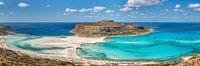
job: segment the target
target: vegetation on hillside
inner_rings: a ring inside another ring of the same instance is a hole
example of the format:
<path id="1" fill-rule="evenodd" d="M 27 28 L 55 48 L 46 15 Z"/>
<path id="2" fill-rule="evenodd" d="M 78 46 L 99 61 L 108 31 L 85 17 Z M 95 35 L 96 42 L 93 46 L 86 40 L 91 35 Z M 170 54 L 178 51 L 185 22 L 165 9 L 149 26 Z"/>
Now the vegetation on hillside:
<path id="1" fill-rule="evenodd" d="M 0 48 L 0 66 L 74 66 L 74 64 L 69 62 L 65 62 L 57 60 L 44 59 L 40 58 L 34 58 L 27 55 L 26 54 L 18 53 L 15 52 L 7 49 Z"/>

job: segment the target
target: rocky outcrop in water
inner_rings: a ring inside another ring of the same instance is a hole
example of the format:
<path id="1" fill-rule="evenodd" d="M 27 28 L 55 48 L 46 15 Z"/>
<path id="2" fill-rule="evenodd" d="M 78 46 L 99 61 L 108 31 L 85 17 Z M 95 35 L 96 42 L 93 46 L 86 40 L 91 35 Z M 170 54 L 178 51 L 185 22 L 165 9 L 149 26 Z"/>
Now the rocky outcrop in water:
<path id="1" fill-rule="evenodd" d="M 112 20 L 102 20 L 104 21 L 99 21 L 95 23 L 84 24 L 80 24 L 76 25 L 75 29 L 72 30 L 72 32 L 79 36 L 95 37 L 108 36 L 112 36 L 127 35 L 134 35 L 148 33 L 152 31 L 149 29 L 144 28 L 143 26 L 132 24 L 123 23 L 115 22 Z"/>

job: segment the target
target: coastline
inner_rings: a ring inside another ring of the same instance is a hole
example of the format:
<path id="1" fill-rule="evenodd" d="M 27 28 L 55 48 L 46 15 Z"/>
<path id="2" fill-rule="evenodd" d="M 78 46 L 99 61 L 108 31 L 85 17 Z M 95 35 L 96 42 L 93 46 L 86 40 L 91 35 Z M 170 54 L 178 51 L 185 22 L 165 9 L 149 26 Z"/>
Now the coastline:
<path id="1" fill-rule="evenodd" d="M 47 36 L 37 39 L 29 41 L 36 44 L 39 44 L 43 46 L 56 46 L 54 47 L 58 46 L 61 47 L 59 46 L 67 47 L 65 45 L 69 46 L 68 47 L 67 49 L 66 47 L 66 52 L 65 53 L 67 54 L 63 55 L 59 56 L 60 55 L 52 55 L 40 54 L 34 53 L 30 51 L 25 51 L 19 50 L 12 48 L 11 48 L 6 45 L 8 47 L 4 47 L 4 48 L 15 51 L 15 52 L 19 52 L 22 53 L 27 54 L 32 57 L 43 58 L 48 58 L 54 60 L 59 60 L 68 62 L 77 63 L 82 65 L 86 65 L 90 64 L 95 65 L 103 65 L 110 64 L 127 65 L 141 65 L 154 64 L 158 64 L 162 62 L 152 61 L 123 61 L 105 60 L 89 59 L 84 58 L 77 56 L 76 52 L 76 48 L 80 47 L 83 44 L 91 43 L 104 42 L 106 41 L 106 37 L 100 37 L 96 38 L 92 37 L 87 37 L 73 36 L 57 37 L 52 37 Z M 53 39 L 60 39 L 66 41 L 64 42 L 47 43 L 39 42 L 41 41 L 50 40 Z M 142 35 L 145 34 L 152 33 L 150 32 L 146 33 L 142 33 Z M 134 36 L 136 36 L 135 34 Z M 5 42 L 4 44 L 6 44 Z"/>
<path id="2" fill-rule="evenodd" d="M 151 29 L 147 29 L 150 31 L 142 33 L 133 35 L 121 35 L 111 36 L 107 36 L 110 37 L 116 37 L 129 36 L 137 36 L 149 34 L 154 32 L 154 29 L 150 28 Z"/>
<path id="3" fill-rule="evenodd" d="M 69 62 L 73 63 L 77 65 L 112 65 L 122 65 L 126 66 L 131 65 L 159 65 L 159 64 L 163 65 L 167 64 L 173 65 L 177 64 L 177 62 L 178 61 L 171 60 L 162 61 L 152 60 L 111 60 L 93 59 L 89 59 L 81 57 L 78 56 L 76 52 L 76 48 L 77 48 L 84 44 L 93 44 L 99 42 L 104 42 L 108 41 L 105 39 L 108 37 L 117 37 L 126 36 L 126 35 L 116 36 L 97 37 L 83 37 L 75 35 L 73 36 L 39 36 L 40 38 L 28 40 L 29 43 L 30 41 L 30 44 L 34 44 L 45 47 L 43 46 L 60 47 L 65 48 L 65 51 L 62 53 L 66 53 L 62 55 L 41 54 L 37 53 L 31 51 L 21 50 L 14 48 L 8 47 L 8 46 L 5 40 L 4 41 L 4 42 L 0 47 L 6 49 L 11 50 L 17 53 L 18 54 L 25 54 L 33 58 L 40 58 L 53 60 L 57 60 L 65 62 Z M 178 63 L 180 62 L 185 62 L 189 61 L 192 57 L 195 57 L 195 55 L 184 55 L 186 56 L 181 56 L 180 61 L 179 60 Z M 141 33 L 142 34 L 131 35 L 127 35 L 128 36 L 135 36 L 148 34 L 154 32 L 154 30 L 152 29 L 150 29 L 149 32 Z M 33 35 L 20 34 L 16 34 L 14 35 L 8 35 L 11 36 L 18 36 L 16 37 L 25 36 L 31 36 Z M 5 36 L 1 36 L 0 38 L 3 38 L 7 36 Z M 56 40 L 59 39 L 59 41 Z M 62 52 L 61 50 L 60 52 Z M 63 41 L 60 41 L 61 40 Z M 52 41 L 54 42 L 51 42 Z"/>
<path id="4" fill-rule="evenodd" d="M 108 37 L 82 37 L 78 36 L 74 35 L 76 36 L 58 36 L 54 37 L 50 36 L 45 36 L 38 39 L 30 40 L 29 42 L 41 45 L 42 46 L 46 46 L 63 47 L 67 47 L 66 50 L 65 55 L 50 55 L 34 53 L 30 51 L 24 51 L 13 48 L 8 47 L 4 39 L 2 46 L 1 44 L 0 47 L 3 48 L 11 50 L 17 53 L 21 54 L 21 53 L 29 55 L 30 57 L 37 58 L 47 58 L 53 60 L 59 60 L 61 61 L 74 63 L 78 65 L 112 65 L 110 64 L 119 65 L 144 65 L 161 64 L 172 64 L 176 63 L 176 62 L 172 60 L 166 61 L 156 61 L 151 60 L 147 61 L 143 60 L 132 60 L 128 61 L 122 60 L 108 60 L 90 59 L 84 58 L 77 56 L 76 52 L 76 48 L 80 47 L 83 44 L 93 43 L 100 42 L 106 42 L 106 38 Z M 187 56 L 181 56 L 181 62 L 186 62 L 191 59 L 195 55 L 191 55 Z M 60 39 L 64 41 L 65 42 L 61 42 L 49 43 L 47 42 L 55 39 Z M 150 32 L 142 33 L 143 34 L 132 35 L 130 36 L 135 36 L 147 34 L 154 32 L 153 31 L 152 29 Z M 18 34 L 14 36 L 28 36 L 30 35 Z M 0 38 L 2 38 L 6 36 L 1 36 Z M 12 36 L 11 34 L 10 36 Z"/>
<path id="5" fill-rule="evenodd" d="M 11 50 L 17 53 L 18 54 L 25 54 L 33 58 L 41 58 L 45 59 L 46 58 L 52 60 L 57 60 L 61 61 L 75 63 L 73 64 L 80 65 L 125 65 L 123 66 L 132 65 L 155 65 L 159 64 L 163 65 L 168 64 L 172 64 L 172 65 L 177 63 L 176 61 L 170 60 L 165 61 L 147 60 L 113 60 L 109 60 L 93 59 L 89 59 L 77 56 L 76 52 L 76 48 L 77 48 L 84 44 L 88 44 L 100 42 L 106 42 L 106 38 L 108 37 L 82 37 L 76 35 L 72 36 L 39 36 L 41 37 L 36 39 L 30 40 L 29 41 L 30 43 L 37 44 L 41 46 L 46 46 L 61 47 L 66 48 L 65 52 L 62 52 L 66 54 L 62 55 L 54 55 L 40 54 L 29 51 L 24 50 L 20 50 L 15 48 L 8 47 L 8 46 L 5 40 L 4 41 L 4 42 L 0 47 L 6 49 Z M 193 55 L 191 56 L 182 56 L 180 61 L 182 62 L 182 61 L 186 62 L 186 61 L 190 60 L 191 57 L 195 57 Z M 131 35 L 127 35 L 128 36 L 135 36 L 147 34 L 151 33 L 155 30 L 151 29 L 149 32 L 141 33 L 142 34 Z M 58 39 L 59 39 L 65 42 L 56 42 L 56 41 L 52 43 L 53 42 L 48 42 L 53 40 Z M 16 34 L 13 36 L 29 36 L 31 35 L 21 34 Z M 117 36 L 107 36 L 110 37 L 119 37 Z M 6 36 L 1 36 L 0 38 L 2 38 Z M 8 36 L 12 36 L 14 35 L 10 35 Z M 125 35 L 123 35 L 123 36 L 127 36 Z"/>

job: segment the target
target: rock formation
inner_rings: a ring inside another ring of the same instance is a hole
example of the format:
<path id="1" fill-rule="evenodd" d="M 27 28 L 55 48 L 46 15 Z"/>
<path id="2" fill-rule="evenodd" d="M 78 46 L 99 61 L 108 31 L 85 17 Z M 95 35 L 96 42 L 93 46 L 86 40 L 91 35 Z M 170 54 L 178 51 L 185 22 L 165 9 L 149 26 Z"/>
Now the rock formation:
<path id="1" fill-rule="evenodd" d="M 2 25 L 0 25 L 0 47 L 3 48 L 7 48 L 6 43 L 5 45 L 6 42 L 4 38 L 3 37 L 3 36 L 8 35 L 12 35 L 14 33 L 11 33 L 7 30 L 11 29 L 11 27 Z"/>
<path id="2" fill-rule="evenodd" d="M 147 29 L 142 26 L 138 25 L 132 24 L 123 23 L 115 22 L 112 20 L 102 20 L 104 21 L 99 21 L 95 23 L 85 24 L 80 24 L 76 25 L 75 29 L 72 30 L 72 32 L 79 36 L 94 37 L 110 36 L 128 35 L 134 35 L 147 33 L 151 31 L 150 29 Z"/>
<path id="3" fill-rule="evenodd" d="M 196 55 L 198 56 L 194 56 L 185 61 L 181 61 L 177 66 L 200 66 L 200 55 Z"/>
<path id="4" fill-rule="evenodd" d="M 0 36 L 5 35 L 11 35 L 14 34 L 8 31 L 9 30 L 12 28 L 9 26 L 0 25 Z"/>

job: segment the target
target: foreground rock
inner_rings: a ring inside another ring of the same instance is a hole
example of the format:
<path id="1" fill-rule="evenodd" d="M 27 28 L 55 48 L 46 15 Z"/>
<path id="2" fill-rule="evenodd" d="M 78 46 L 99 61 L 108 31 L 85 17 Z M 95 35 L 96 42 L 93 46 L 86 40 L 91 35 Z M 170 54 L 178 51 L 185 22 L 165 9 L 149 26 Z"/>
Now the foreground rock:
<path id="1" fill-rule="evenodd" d="M 0 66 L 74 66 L 74 64 L 69 62 L 60 61 L 56 60 L 45 59 L 41 58 L 31 57 L 25 54 L 18 52 L 14 52 L 14 51 L 2 48 L 0 48 Z"/>
<path id="2" fill-rule="evenodd" d="M 97 23 L 84 24 L 80 24 L 76 25 L 75 29 L 72 30 L 72 32 L 79 36 L 94 37 L 110 36 L 128 35 L 135 35 L 147 33 L 151 32 L 151 30 L 149 29 L 147 29 L 142 26 L 137 25 L 133 24 L 120 23 L 112 21 L 113 20 L 102 20 L 104 21 L 95 22 Z"/>
<path id="3" fill-rule="evenodd" d="M 200 55 L 195 56 L 191 57 L 186 60 L 181 61 L 177 66 L 200 66 Z"/>

